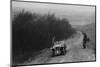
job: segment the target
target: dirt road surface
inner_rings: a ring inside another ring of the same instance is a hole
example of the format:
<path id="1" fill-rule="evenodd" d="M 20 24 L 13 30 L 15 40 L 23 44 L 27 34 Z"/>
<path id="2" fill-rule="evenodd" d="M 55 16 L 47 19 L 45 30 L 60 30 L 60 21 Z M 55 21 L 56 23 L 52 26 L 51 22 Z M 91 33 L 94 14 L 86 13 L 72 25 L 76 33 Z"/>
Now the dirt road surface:
<path id="1" fill-rule="evenodd" d="M 66 49 L 69 51 L 65 54 L 67 55 L 56 57 L 52 58 L 46 63 L 56 63 L 69 62 L 73 62 L 86 61 L 90 61 L 95 60 L 95 57 L 93 53 L 92 54 L 92 50 L 88 49 L 82 49 L 83 40 L 83 36 L 81 32 L 76 32 L 78 33 L 72 36 L 72 37 L 67 40 L 65 40 L 65 43 L 67 47 Z"/>
<path id="2" fill-rule="evenodd" d="M 78 32 L 71 37 L 67 40 L 65 40 L 65 43 L 67 47 L 66 49 L 67 51 L 66 55 L 59 56 L 53 57 L 49 57 L 45 56 L 46 54 L 47 53 L 43 53 L 43 57 L 41 57 L 42 55 L 37 57 L 37 59 L 33 60 L 30 62 L 24 63 L 27 64 L 38 64 L 53 63 L 58 63 L 69 62 L 73 62 L 88 61 L 94 61 L 95 59 L 95 55 L 94 55 L 92 50 L 87 48 L 86 49 L 82 49 L 83 40 L 83 36 L 81 32 L 78 31 Z"/>

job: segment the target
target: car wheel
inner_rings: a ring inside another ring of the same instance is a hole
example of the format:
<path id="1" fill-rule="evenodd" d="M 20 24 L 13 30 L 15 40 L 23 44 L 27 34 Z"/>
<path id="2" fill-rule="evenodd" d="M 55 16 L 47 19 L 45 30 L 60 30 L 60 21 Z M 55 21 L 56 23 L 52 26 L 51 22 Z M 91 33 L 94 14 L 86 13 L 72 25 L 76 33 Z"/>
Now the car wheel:
<path id="1" fill-rule="evenodd" d="M 52 57 L 56 56 L 55 55 L 55 51 L 56 50 L 52 49 Z"/>

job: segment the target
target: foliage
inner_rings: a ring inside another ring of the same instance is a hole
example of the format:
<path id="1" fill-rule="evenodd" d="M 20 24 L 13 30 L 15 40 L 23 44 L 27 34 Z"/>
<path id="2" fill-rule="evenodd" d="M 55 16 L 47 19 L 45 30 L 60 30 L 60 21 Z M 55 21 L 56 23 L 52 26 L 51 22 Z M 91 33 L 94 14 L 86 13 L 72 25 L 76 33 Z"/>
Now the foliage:
<path id="1" fill-rule="evenodd" d="M 23 11 L 15 15 L 12 21 L 12 50 L 13 56 L 15 56 L 21 54 L 27 53 L 29 52 L 33 52 L 41 50 L 45 48 L 49 48 L 49 47 L 53 46 L 52 41 L 53 37 L 55 37 L 55 40 L 59 41 L 58 40 L 66 39 L 72 35 L 75 31 L 71 26 L 69 23 L 69 21 L 65 19 L 62 19 L 56 18 L 54 14 L 41 15 L 33 13 Z"/>

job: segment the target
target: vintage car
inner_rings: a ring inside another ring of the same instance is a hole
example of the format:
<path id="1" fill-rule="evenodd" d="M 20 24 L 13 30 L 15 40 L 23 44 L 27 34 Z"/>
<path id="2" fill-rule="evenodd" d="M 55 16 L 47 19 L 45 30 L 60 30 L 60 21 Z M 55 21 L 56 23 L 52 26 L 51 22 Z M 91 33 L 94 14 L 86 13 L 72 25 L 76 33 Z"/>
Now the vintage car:
<path id="1" fill-rule="evenodd" d="M 54 46 L 50 48 L 52 51 L 52 56 L 65 55 L 66 53 L 66 46 L 64 42 L 65 41 L 56 41 L 58 42 L 54 42 Z"/>

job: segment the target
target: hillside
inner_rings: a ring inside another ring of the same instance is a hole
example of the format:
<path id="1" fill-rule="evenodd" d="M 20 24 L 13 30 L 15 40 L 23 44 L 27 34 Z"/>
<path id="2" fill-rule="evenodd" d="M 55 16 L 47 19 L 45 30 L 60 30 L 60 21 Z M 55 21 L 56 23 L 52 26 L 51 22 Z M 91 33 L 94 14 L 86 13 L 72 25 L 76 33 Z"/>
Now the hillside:
<path id="1" fill-rule="evenodd" d="M 70 62 L 76 62 L 91 61 L 95 61 L 95 53 L 93 53 L 93 49 L 95 48 L 95 41 L 94 38 L 96 37 L 94 35 L 95 33 L 95 31 L 93 30 L 95 30 L 93 26 L 95 25 L 92 24 L 88 26 L 87 24 L 87 27 L 83 26 L 86 27 L 82 29 L 82 27 L 79 28 L 78 26 L 78 29 L 76 28 L 78 30 L 80 30 L 80 31 L 72 35 L 71 37 L 66 40 L 65 39 L 65 43 L 67 47 L 67 49 L 66 47 L 67 53 L 66 54 L 62 56 L 61 54 L 61 56 L 51 57 L 52 53 L 51 50 L 48 49 L 46 50 L 41 51 L 41 55 L 40 53 L 39 55 L 35 57 L 35 59 L 32 57 L 29 58 L 28 61 L 24 62 L 22 65 L 38 64 L 53 63 L 60 63 L 67 62 L 65 63 Z M 82 43 L 83 39 L 83 35 L 82 32 L 79 32 L 82 31 L 86 32 L 89 37 L 91 41 L 88 43 L 87 42 L 88 48 L 84 49 L 82 49 L 82 47 L 83 41 Z M 94 37 L 93 39 L 93 37 L 91 36 L 94 36 Z"/>

